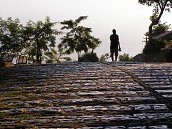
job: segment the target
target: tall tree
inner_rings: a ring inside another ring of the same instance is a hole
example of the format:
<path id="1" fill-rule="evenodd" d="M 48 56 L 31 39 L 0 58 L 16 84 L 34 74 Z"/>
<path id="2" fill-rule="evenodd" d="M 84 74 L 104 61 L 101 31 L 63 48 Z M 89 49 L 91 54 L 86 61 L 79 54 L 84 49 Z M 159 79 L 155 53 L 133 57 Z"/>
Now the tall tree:
<path id="1" fill-rule="evenodd" d="M 152 39 L 152 30 L 153 26 L 158 24 L 165 10 L 166 11 L 170 11 L 170 10 L 172 7 L 172 0 L 138 0 L 139 3 L 145 5 L 150 6 L 154 6 L 153 13 L 153 15 L 151 17 L 151 21 L 152 21 L 149 27 L 149 40 L 151 43 Z"/>
<path id="2" fill-rule="evenodd" d="M 56 23 L 55 22 L 51 22 L 49 17 L 48 16 L 45 20 L 45 22 L 39 21 L 36 23 L 32 22 L 34 21 L 29 21 L 26 26 L 24 32 L 26 36 L 25 38 L 28 42 L 30 45 L 30 51 L 33 51 L 29 53 L 31 53 L 36 55 L 36 62 L 41 62 L 41 58 L 43 53 L 44 52 L 49 50 L 49 48 L 55 47 L 56 35 L 60 34 L 61 33 L 52 27 L 54 27 Z"/>
<path id="3" fill-rule="evenodd" d="M 86 27 L 78 25 L 84 20 L 87 19 L 87 16 L 80 16 L 78 19 L 74 20 L 66 20 L 60 23 L 64 26 L 60 29 L 64 30 L 68 30 L 68 31 L 65 36 L 61 38 L 62 42 L 58 45 L 59 50 L 64 52 L 66 54 L 70 54 L 75 52 L 80 53 L 82 51 L 86 52 L 90 49 L 94 50 L 101 42 L 98 38 L 96 38 L 93 36 L 91 34 L 92 31 L 91 28 Z"/>

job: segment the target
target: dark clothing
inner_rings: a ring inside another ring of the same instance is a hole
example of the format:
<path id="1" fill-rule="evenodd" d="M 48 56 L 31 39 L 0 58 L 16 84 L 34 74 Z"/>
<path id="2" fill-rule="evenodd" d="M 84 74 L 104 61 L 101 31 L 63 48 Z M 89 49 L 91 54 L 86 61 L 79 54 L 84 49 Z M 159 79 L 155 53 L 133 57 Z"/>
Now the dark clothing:
<path id="1" fill-rule="evenodd" d="M 110 49 L 118 49 L 119 43 L 119 36 L 116 34 L 112 34 L 110 37 L 111 44 L 110 45 Z"/>
<path id="2" fill-rule="evenodd" d="M 119 36 L 116 34 L 116 30 L 113 30 L 113 34 L 111 35 L 110 36 L 110 51 L 111 55 L 109 56 L 113 59 L 111 60 L 114 61 L 114 53 L 115 55 L 115 61 L 117 61 L 118 56 L 118 52 L 120 48 L 119 40 Z"/>
<path id="3" fill-rule="evenodd" d="M 115 52 L 115 56 L 118 56 L 118 48 L 113 48 L 115 49 L 110 49 L 111 55 L 112 56 L 113 56 Z"/>

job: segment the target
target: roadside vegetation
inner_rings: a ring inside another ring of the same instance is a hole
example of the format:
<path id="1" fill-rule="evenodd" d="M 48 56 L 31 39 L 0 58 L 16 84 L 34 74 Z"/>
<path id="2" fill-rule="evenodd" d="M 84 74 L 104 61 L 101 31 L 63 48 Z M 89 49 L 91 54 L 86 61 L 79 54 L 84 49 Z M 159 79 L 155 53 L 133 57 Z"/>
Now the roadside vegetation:
<path id="1" fill-rule="evenodd" d="M 81 16 L 75 20 L 65 20 L 62 22 L 54 22 L 48 17 L 43 21 L 39 21 L 35 22 L 31 21 L 27 22 L 26 25 L 21 24 L 20 20 L 18 19 L 14 19 L 14 20 L 10 17 L 6 20 L 0 18 L 0 57 L 3 58 L 7 53 L 13 55 L 15 56 L 13 57 L 17 57 L 20 55 L 25 55 L 29 61 L 29 63 L 39 63 L 43 62 L 48 63 L 57 63 L 65 61 L 71 61 L 71 59 L 68 55 L 70 54 L 83 52 L 86 53 L 91 50 L 93 51 L 99 46 L 101 42 L 100 39 L 94 37 L 91 33 L 92 33 L 92 29 L 88 27 L 82 26 L 80 24 L 82 21 L 87 19 L 87 16 Z M 56 39 L 59 35 L 60 38 L 61 36 L 59 44 Z M 62 27 L 59 29 L 57 29 L 57 24 L 60 24 Z M 1 62 L 2 64 L 2 59 Z"/>
<path id="2" fill-rule="evenodd" d="M 170 0 L 138 0 L 140 4 L 153 7 L 152 14 L 150 17 L 151 24 L 150 24 L 148 28 L 148 32 L 145 33 L 146 39 L 145 43 L 146 43 L 144 48 L 142 54 L 138 54 L 134 59 L 139 59 L 139 61 L 154 62 L 171 62 L 172 60 L 172 50 L 171 52 L 169 48 L 172 48 L 170 47 L 169 46 L 167 50 L 167 47 L 169 43 L 171 39 L 172 41 L 172 36 L 170 36 L 169 37 L 168 32 L 172 34 L 172 31 L 170 31 L 170 25 L 169 25 L 165 22 L 166 23 L 161 23 L 161 17 L 163 16 L 164 12 L 170 12 L 170 11 L 172 7 L 172 1 Z M 171 56 L 171 59 L 169 59 L 169 56 Z"/>
<path id="3" fill-rule="evenodd" d="M 5 20 L 0 17 L 0 66 L 4 66 L 3 58 L 9 55 L 16 58 L 16 64 L 20 60 L 19 56 L 26 56 L 29 64 L 38 63 L 56 63 L 72 61 L 69 55 L 74 53 L 78 53 L 78 61 L 97 61 L 104 62 L 108 60 L 109 56 L 107 54 L 103 54 L 99 59 L 94 51 L 101 43 L 100 39 L 93 36 L 92 33 L 92 28 L 81 25 L 82 21 L 87 19 L 89 16 L 81 16 L 76 19 L 72 20 L 72 19 L 61 21 L 62 22 L 57 21 L 53 22 L 49 17 L 46 17 L 45 20 L 35 22 L 31 20 L 24 24 L 21 23 L 19 19 L 13 19 L 10 17 Z M 138 61 L 152 61 L 150 62 L 159 61 L 172 61 L 167 59 L 161 59 L 166 57 L 171 58 L 172 52 L 168 52 L 164 51 L 161 55 L 162 49 L 166 49 L 171 48 L 171 44 L 172 37 L 159 36 L 165 33 L 170 31 L 170 26 L 166 23 L 161 23 L 161 18 L 165 11 L 170 12 L 172 5 L 172 0 L 137 0 L 140 4 L 153 7 L 152 14 L 150 17 L 151 24 L 149 26 L 148 32 L 145 33 L 146 39 L 146 43 L 142 53 L 132 59 L 141 59 Z M 125 53 L 119 57 L 119 61 L 126 60 L 133 60 Z M 63 27 L 58 28 L 59 25 Z M 57 36 L 59 40 L 58 42 Z"/>

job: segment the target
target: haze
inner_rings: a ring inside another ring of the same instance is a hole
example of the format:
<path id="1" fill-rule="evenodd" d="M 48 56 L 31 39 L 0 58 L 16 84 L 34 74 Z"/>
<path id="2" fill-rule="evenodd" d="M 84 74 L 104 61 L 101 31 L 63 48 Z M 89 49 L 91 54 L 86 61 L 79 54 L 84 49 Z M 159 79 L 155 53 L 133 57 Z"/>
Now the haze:
<path id="1" fill-rule="evenodd" d="M 0 0 L 0 17 L 6 20 L 6 18 L 11 17 L 14 19 L 18 17 L 23 24 L 30 20 L 34 21 L 43 20 L 48 16 L 50 17 L 53 22 L 66 20 L 73 19 L 73 20 L 81 16 L 88 16 L 88 19 L 83 22 L 82 25 L 92 28 L 93 34 L 96 38 L 100 38 L 102 43 L 96 50 L 97 55 L 101 55 L 109 52 L 109 37 L 112 32 L 112 29 L 116 29 L 119 36 L 122 50 L 119 54 L 127 53 L 131 56 L 135 56 L 136 54 L 141 53 L 145 43 L 143 42 L 144 34 L 148 31 L 148 27 L 150 23 L 149 17 L 152 15 L 152 9 L 153 8 L 138 4 L 138 0 Z M 165 12 L 161 20 L 163 23 L 166 22 L 171 25 L 170 21 L 171 13 Z"/>

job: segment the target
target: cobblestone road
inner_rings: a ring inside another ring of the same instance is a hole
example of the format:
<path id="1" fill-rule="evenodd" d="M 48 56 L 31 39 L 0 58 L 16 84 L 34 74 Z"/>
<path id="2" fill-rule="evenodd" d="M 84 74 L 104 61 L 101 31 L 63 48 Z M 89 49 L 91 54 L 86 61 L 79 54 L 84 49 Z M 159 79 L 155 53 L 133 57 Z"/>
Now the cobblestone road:
<path id="1" fill-rule="evenodd" d="M 10 68 L 0 68 L 0 128 L 71 128 L 94 129 L 172 129 L 172 64 L 154 64 L 124 63 L 120 63 L 72 63 L 56 64 L 33 66 L 21 66 Z"/>

